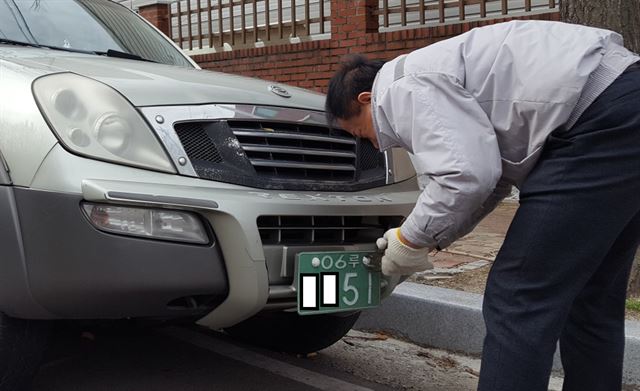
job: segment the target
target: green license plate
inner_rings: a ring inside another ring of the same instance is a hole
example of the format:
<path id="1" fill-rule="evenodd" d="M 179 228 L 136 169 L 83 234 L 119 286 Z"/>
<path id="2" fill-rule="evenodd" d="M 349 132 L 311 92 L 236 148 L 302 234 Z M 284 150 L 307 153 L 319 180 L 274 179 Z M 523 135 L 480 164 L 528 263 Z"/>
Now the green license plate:
<path id="1" fill-rule="evenodd" d="M 372 252 L 311 252 L 298 254 L 297 276 L 298 282 L 298 314 L 303 315 L 309 315 L 325 313 L 357 310 L 376 307 L 380 305 L 380 272 L 369 269 L 363 264 L 363 257 L 370 256 Z"/>

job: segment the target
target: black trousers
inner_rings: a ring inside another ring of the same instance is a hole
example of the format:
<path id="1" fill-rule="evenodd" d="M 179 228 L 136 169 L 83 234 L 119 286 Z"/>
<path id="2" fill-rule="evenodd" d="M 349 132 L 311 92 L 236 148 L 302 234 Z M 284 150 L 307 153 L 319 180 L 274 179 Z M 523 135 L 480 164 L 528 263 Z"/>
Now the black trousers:
<path id="1" fill-rule="evenodd" d="M 631 68 L 622 75 L 591 105 L 572 129 L 551 135 L 540 160 L 521 188 L 520 205 L 489 275 L 483 308 L 487 331 L 484 347 L 479 386 L 480 391 L 547 390 L 554 352 L 559 340 L 565 376 L 564 391 L 613 391 L 621 389 L 622 367 L 624 348 L 624 320 L 626 288 L 633 259 L 640 240 L 640 68 Z"/>

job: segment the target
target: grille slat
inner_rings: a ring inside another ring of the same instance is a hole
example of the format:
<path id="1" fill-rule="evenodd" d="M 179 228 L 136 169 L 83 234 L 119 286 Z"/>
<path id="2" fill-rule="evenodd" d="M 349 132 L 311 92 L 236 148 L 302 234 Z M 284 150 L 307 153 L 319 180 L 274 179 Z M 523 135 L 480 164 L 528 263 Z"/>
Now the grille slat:
<path id="1" fill-rule="evenodd" d="M 278 161 L 255 159 L 250 159 L 251 163 L 255 166 L 263 167 L 286 168 L 294 168 L 316 170 L 341 171 L 354 171 L 357 169 L 353 166 L 348 165 L 328 164 L 317 164 L 305 163 L 282 161 Z"/>
<path id="2" fill-rule="evenodd" d="M 260 216 L 257 221 L 263 245 L 345 245 L 352 244 L 373 243 L 389 229 L 400 225 L 402 216 L 383 216 L 379 217 L 373 216 Z"/>
<path id="3" fill-rule="evenodd" d="M 338 137 L 329 137 L 306 134 L 278 132 L 270 131 L 254 131 L 233 129 L 233 133 L 237 136 L 258 137 L 272 139 L 289 139 L 305 141 L 315 141 L 355 145 L 356 141 L 353 139 Z"/>
<path id="4" fill-rule="evenodd" d="M 374 229 L 378 227 L 372 226 L 353 226 L 347 227 L 343 226 L 327 227 L 321 227 L 309 226 L 307 227 L 264 227 L 260 229 L 269 230 L 293 230 L 298 229 L 307 230 L 305 229 L 314 230 L 334 230 L 343 229 L 347 230 L 370 229 Z"/>
<path id="5" fill-rule="evenodd" d="M 356 159 L 356 154 L 352 152 L 330 151 L 321 149 L 301 148 L 296 148 L 273 146 L 268 146 L 257 144 L 242 144 L 243 149 L 247 152 L 281 153 L 284 154 L 296 154 L 318 156 L 336 157 L 351 158 Z"/>

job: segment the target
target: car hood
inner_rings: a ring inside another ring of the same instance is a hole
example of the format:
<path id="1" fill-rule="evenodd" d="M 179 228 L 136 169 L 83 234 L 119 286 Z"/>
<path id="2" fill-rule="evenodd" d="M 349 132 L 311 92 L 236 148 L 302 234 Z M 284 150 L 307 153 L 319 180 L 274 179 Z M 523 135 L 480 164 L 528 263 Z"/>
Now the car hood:
<path id="1" fill-rule="evenodd" d="M 190 105 L 218 103 L 280 106 L 316 110 L 324 110 L 324 95 L 291 86 L 283 86 L 290 94 L 291 98 L 284 98 L 270 91 L 269 87 L 274 84 L 262 80 L 221 73 L 140 61 L 68 52 L 56 50 L 0 45 L 0 59 L 24 68 L 26 72 L 44 75 L 49 73 L 72 72 L 98 80 L 112 87 L 128 98 L 135 106 Z"/>

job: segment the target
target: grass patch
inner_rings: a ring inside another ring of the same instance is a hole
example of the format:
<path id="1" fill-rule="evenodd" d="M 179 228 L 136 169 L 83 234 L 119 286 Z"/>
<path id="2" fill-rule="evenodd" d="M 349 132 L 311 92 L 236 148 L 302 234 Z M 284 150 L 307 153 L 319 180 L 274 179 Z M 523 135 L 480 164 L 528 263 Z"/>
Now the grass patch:
<path id="1" fill-rule="evenodd" d="M 626 309 L 634 312 L 638 314 L 640 314 L 640 298 L 632 298 L 626 300 Z"/>

